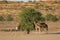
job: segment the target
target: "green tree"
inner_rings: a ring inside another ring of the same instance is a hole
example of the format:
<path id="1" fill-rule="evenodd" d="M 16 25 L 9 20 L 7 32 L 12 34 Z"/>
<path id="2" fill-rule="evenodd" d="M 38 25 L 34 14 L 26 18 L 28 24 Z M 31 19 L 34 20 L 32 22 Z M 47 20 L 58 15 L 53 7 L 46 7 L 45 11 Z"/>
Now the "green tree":
<path id="1" fill-rule="evenodd" d="M 32 2 L 32 0 L 27 0 L 30 2 Z"/>
<path id="2" fill-rule="evenodd" d="M 9 14 L 6 15 L 6 20 L 9 21 L 13 21 L 13 17 Z"/>
<path id="3" fill-rule="evenodd" d="M 3 16 L 0 15 L 0 21 L 4 21 L 5 20 Z"/>
<path id="4" fill-rule="evenodd" d="M 19 2 L 23 3 L 25 1 L 22 0 Z"/>
<path id="5" fill-rule="evenodd" d="M 18 16 L 18 21 L 20 22 L 22 30 L 23 29 L 30 29 L 30 30 L 34 29 L 34 24 L 33 26 L 34 22 L 42 21 L 42 16 L 40 15 L 43 15 L 39 12 L 35 11 L 35 9 L 31 8 L 25 8 L 21 10 L 21 14 L 20 12 Z"/>
<path id="6" fill-rule="evenodd" d="M 59 19 L 55 16 L 51 14 L 47 14 L 45 17 L 46 20 L 49 21 L 53 21 L 54 22 L 58 20 Z"/>
<path id="7" fill-rule="evenodd" d="M 7 0 L 2 0 L 6 3 L 8 3 Z"/>

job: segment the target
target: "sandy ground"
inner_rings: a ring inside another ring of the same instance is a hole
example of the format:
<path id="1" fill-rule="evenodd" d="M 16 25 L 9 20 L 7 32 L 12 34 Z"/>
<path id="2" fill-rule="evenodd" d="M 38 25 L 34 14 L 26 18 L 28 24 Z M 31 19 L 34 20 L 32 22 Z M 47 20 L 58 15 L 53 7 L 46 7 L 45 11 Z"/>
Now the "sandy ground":
<path id="1" fill-rule="evenodd" d="M 57 34 L 53 33 L 47 33 L 49 34 L 44 33 L 34 32 L 29 33 L 31 34 L 26 34 L 26 32 L 0 32 L 0 40 L 60 40 L 60 33 L 55 33 Z"/>
<path id="2" fill-rule="evenodd" d="M 47 22 L 49 31 L 48 30 L 48 34 L 41 32 L 43 33 L 37 32 L 31 32 L 30 34 L 26 34 L 26 32 L 20 32 L 22 31 L 15 32 L 17 31 L 13 32 L 6 32 L 0 31 L 0 40 L 60 40 L 60 22 Z M 0 29 L 1 29 L 1 28 L 0 27 Z"/>

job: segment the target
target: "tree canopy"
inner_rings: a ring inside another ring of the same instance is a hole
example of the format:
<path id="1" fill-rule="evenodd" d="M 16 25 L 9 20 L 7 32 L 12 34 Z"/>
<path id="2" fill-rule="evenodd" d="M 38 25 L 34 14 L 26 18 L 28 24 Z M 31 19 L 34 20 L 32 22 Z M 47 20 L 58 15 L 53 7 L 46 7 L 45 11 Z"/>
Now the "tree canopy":
<path id="1" fill-rule="evenodd" d="M 21 14 L 20 12 L 18 18 L 19 16 L 19 22 L 21 23 L 22 29 L 27 29 L 25 28 L 34 29 L 33 27 L 34 27 L 33 23 L 35 22 L 42 21 L 42 14 L 41 13 L 36 11 L 35 9 L 31 8 L 25 8 L 21 10 Z"/>

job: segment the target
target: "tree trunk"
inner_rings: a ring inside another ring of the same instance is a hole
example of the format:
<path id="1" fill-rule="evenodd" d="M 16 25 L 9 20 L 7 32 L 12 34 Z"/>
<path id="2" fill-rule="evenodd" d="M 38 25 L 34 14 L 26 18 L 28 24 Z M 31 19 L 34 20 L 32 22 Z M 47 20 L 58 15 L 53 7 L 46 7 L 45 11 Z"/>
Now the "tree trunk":
<path id="1" fill-rule="evenodd" d="M 30 30 L 28 28 L 27 30 L 27 34 L 30 34 Z"/>

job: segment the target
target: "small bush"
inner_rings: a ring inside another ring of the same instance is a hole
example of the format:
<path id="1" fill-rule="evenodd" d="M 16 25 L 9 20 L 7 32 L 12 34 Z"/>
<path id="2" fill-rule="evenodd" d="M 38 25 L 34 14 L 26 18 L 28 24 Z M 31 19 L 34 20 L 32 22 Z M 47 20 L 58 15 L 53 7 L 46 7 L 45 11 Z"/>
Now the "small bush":
<path id="1" fill-rule="evenodd" d="M 8 21 L 13 21 L 13 17 L 9 14 L 7 14 L 6 19 Z"/>
<path id="2" fill-rule="evenodd" d="M 49 21 L 53 21 L 53 22 L 58 20 L 59 19 L 55 16 L 51 14 L 47 14 L 45 17 L 46 20 Z"/>
<path id="3" fill-rule="evenodd" d="M 4 21 L 4 17 L 0 15 L 0 21 Z"/>

